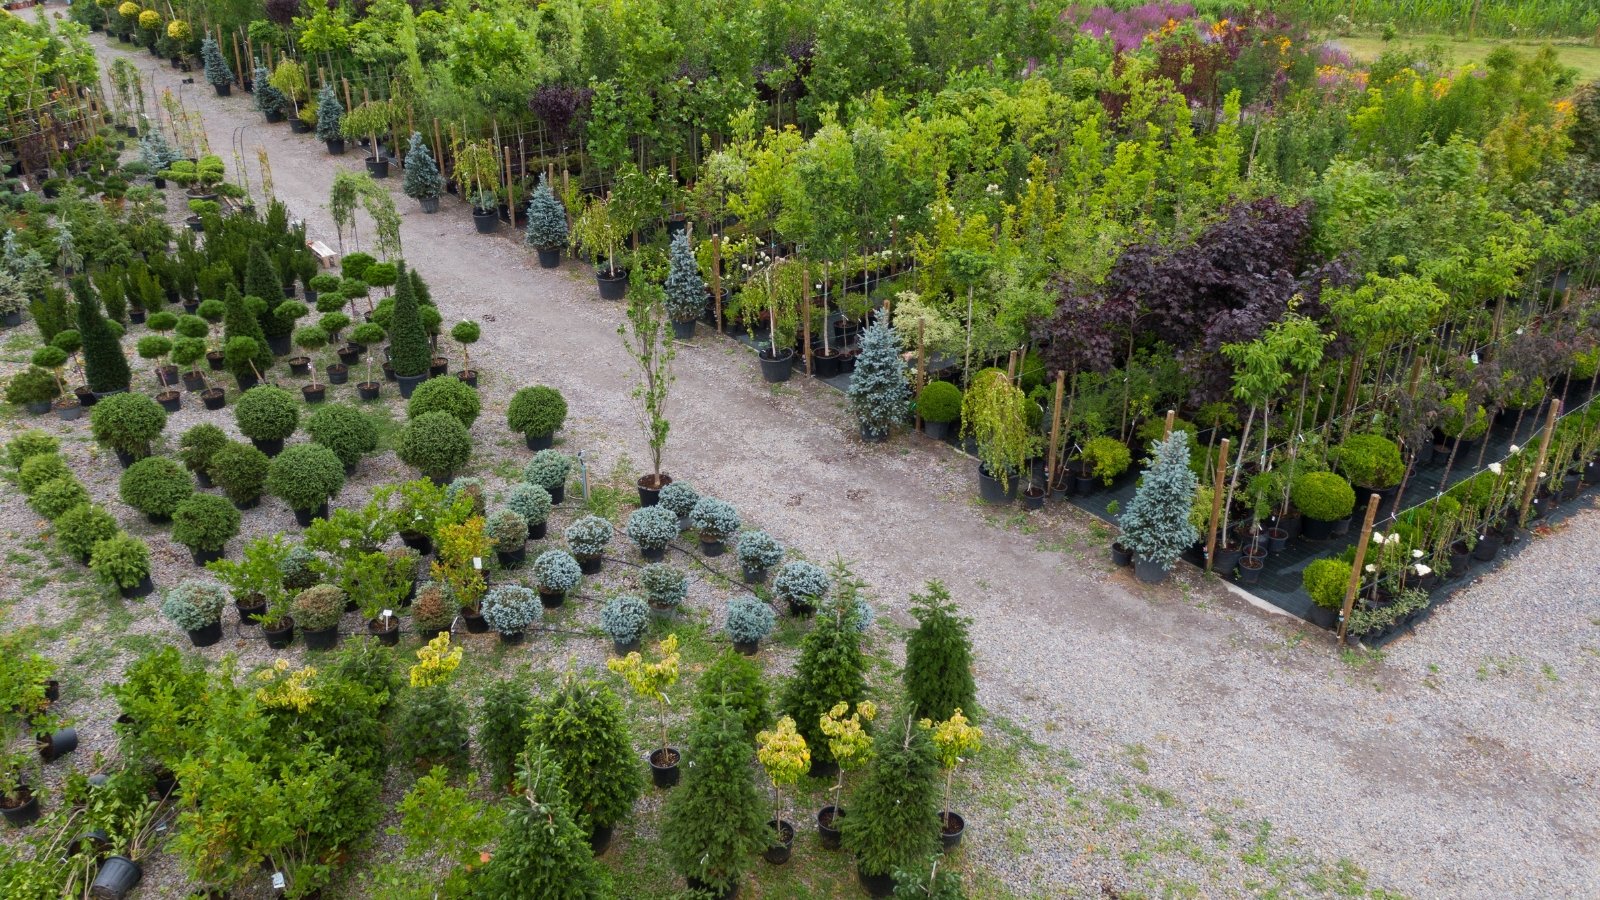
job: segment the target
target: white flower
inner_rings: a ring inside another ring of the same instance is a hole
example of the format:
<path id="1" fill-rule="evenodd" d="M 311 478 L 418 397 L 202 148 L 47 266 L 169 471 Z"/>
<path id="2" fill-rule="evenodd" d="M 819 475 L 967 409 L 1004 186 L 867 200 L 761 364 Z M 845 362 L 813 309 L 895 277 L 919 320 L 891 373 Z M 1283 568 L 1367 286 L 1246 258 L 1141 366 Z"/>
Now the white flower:
<path id="1" fill-rule="evenodd" d="M 1417 564 L 1414 568 L 1417 575 L 1420 576 L 1426 576 L 1432 573 L 1431 567 L 1421 564 Z"/>
<path id="2" fill-rule="evenodd" d="M 1541 471 L 1538 476 L 1538 477 L 1542 479 L 1548 477 L 1548 473 Z"/>
<path id="3" fill-rule="evenodd" d="M 1489 463 L 1488 470 L 1497 476 L 1502 473 L 1502 467 L 1499 462 Z"/>
<path id="4" fill-rule="evenodd" d="M 1385 541 L 1385 537 L 1380 531 L 1374 530 L 1371 534 L 1371 542 L 1382 545 Z"/>
<path id="5" fill-rule="evenodd" d="M 903 214 L 899 214 L 896 218 L 896 221 L 904 221 L 904 217 L 905 218 Z"/>
<path id="6" fill-rule="evenodd" d="M 1419 549 L 1413 549 L 1412 554 L 1413 559 L 1419 559 L 1424 556 L 1424 552 Z"/>
<path id="7" fill-rule="evenodd" d="M 1365 572 L 1370 573 L 1376 573 L 1376 565 L 1368 563 L 1365 567 Z"/>
<path id="8" fill-rule="evenodd" d="M 1520 447 L 1515 444 L 1511 444 L 1509 450 L 1509 454 L 1514 455 L 1520 452 Z"/>

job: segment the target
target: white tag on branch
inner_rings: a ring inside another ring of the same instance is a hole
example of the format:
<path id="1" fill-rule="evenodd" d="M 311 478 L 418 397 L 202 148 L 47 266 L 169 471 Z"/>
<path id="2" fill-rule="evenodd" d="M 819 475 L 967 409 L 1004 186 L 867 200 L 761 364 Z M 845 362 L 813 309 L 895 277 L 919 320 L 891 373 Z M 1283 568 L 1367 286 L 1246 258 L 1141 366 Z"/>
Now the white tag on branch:
<path id="1" fill-rule="evenodd" d="M 482 570 L 482 559 L 479 557 L 474 557 L 473 560 L 474 570 Z"/>

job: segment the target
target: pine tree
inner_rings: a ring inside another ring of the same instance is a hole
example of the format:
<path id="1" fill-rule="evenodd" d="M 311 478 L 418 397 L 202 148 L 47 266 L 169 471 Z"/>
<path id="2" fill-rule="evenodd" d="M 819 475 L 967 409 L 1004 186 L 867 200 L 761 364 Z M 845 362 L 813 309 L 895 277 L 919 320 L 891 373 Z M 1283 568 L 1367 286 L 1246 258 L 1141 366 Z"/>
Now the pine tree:
<path id="1" fill-rule="evenodd" d="M 754 741 L 756 733 L 768 726 L 772 720 L 768 699 L 768 689 L 760 668 L 754 661 L 730 648 L 723 652 L 702 674 L 697 684 L 697 704 L 699 708 L 709 708 L 720 700 L 735 709 L 739 714 L 749 738 Z"/>
<path id="2" fill-rule="evenodd" d="M 288 97 L 280 90 L 269 83 L 270 72 L 258 59 L 254 60 L 253 85 L 255 104 L 258 111 L 269 116 L 275 114 L 284 112 L 289 105 Z"/>
<path id="3" fill-rule="evenodd" d="M 553 695 L 535 703 L 528 725 L 528 749 L 548 748 L 564 776 L 563 786 L 571 799 L 574 818 L 586 833 L 612 826 L 628 815 L 643 789 L 642 772 L 632 746 L 628 723 L 620 700 L 608 686 L 597 680 L 567 680 Z"/>
<path id="4" fill-rule="evenodd" d="M 864 437 L 881 440 L 887 436 L 892 426 L 905 421 L 911 411 L 911 393 L 901 352 L 901 343 L 897 332 L 880 318 L 864 331 L 855 370 L 852 375 L 848 392 L 848 400 Z"/>
<path id="5" fill-rule="evenodd" d="M 417 271 L 413 269 L 409 273 L 409 280 L 419 306 L 432 306 L 431 294 L 425 282 Z"/>
<path id="6" fill-rule="evenodd" d="M 546 177 L 542 174 L 528 204 L 527 213 L 528 222 L 525 232 L 526 244 L 547 250 L 565 247 L 569 240 L 565 208 L 555 195 Z"/>
<path id="7" fill-rule="evenodd" d="M 592 900 L 602 894 L 602 880 L 586 834 L 574 820 L 570 799 L 563 785 L 565 780 L 555 759 L 547 749 L 540 747 L 531 752 L 519 780 L 521 791 L 507 817 L 498 845 L 474 894 L 494 900 L 522 900 L 536 897 L 551 900 Z"/>
<path id="8" fill-rule="evenodd" d="M 316 135 L 318 139 L 325 142 L 344 139 L 339 126 L 344 116 L 344 108 L 340 102 L 331 84 L 324 84 L 318 97 Z"/>
<path id="9" fill-rule="evenodd" d="M 971 643 L 968 633 L 968 620 L 961 616 L 944 585 L 937 580 L 927 583 L 927 594 L 911 594 L 912 614 L 920 624 L 906 640 L 905 686 L 912 713 L 916 716 L 941 721 L 949 718 L 955 709 L 973 710 L 976 706 Z"/>
<path id="10" fill-rule="evenodd" d="M 737 883 L 753 858 L 771 843 L 772 831 L 767 827 L 768 811 L 754 782 L 752 762 L 754 751 L 737 712 L 725 704 L 698 711 L 690 739 L 684 784 L 668 797 L 662 832 L 662 842 L 673 867 L 694 883 L 714 891 L 724 891 Z"/>
<path id="11" fill-rule="evenodd" d="M 400 268 L 390 331 L 390 360 L 396 376 L 415 377 L 425 375 L 431 362 L 426 332 L 420 317 L 415 293 L 402 261 Z"/>
<path id="12" fill-rule="evenodd" d="M 436 162 L 419 132 L 412 132 L 405 160 L 405 175 L 403 183 L 403 192 L 410 198 L 420 200 L 439 197 L 444 189 L 444 182 Z"/>
<path id="13" fill-rule="evenodd" d="M 251 309 L 251 302 L 241 296 L 237 287 L 229 283 L 224 290 L 225 315 L 223 321 L 223 344 L 236 337 L 249 337 L 259 345 L 254 360 L 256 369 L 263 373 L 272 365 L 274 357 L 264 335 L 258 315 Z"/>
<path id="14" fill-rule="evenodd" d="M 853 795 L 850 813 L 841 820 L 842 844 L 856 856 L 858 868 L 867 875 L 890 875 L 894 870 L 917 867 L 938 851 L 939 815 L 938 761 L 927 730 L 907 716 L 902 724 L 883 728 L 874 740 L 874 755 L 865 779 Z"/>
<path id="15" fill-rule="evenodd" d="M 233 75 L 226 62 L 215 39 L 209 35 L 202 42 L 201 53 L 204 65 L 204 75 L 208 83 L 215 85 L 231 84 Z"/>
<path id="16" fill-rule="evenodd" d="M 686 233 L 678 233 L 671 242 L 669 256 L 669 273 L 664 285 L 668 315 L 675 321 L 682 322 L 692 321 L 703 313 L 707 302 L 706 285 L 699 271 L 698 264 L 689 246 Z"/>
<path id="17" fill-rule="evenodd" d="M 283 298 L 282 281 L 277 268 L 261 245 L 257 244 L 251 247 L 245 272 L 243 288 L 244 297 L 257 297 L 266 303 L 266 311 L 259 316 L 262 334 L 269 337 L 281 337 L 289 334 L 292 327 L 292 320 L 285 322 L 272 311 Z"/>
<path id="18" fill-rule="evenodd" d="M 483 758 L 489 765 L 492 785 L 501 788 L 511 783 L 515 774 L 518 757 L 523 753 L 527 739 L 527 724 L 532 698 L 527 686 L 513 679 L 500 679 L 490 684 L 484 691 L 477 741 Z"/>
<path id="19" fill-rule="evenodd" d="M 77 303 L 77 326 L 80 336 L 86 383 L 89 388 L 98 393 L 126 390 L 129 386 L 131 373 L 119 339 L 102 313 L 100 305 L 92 290 L 88 278 L 78 274 L 70 281 Z"/>
<path id="20" fill-rule="evenodd" d="M 785 686 L 781 709 L 795 719 L 799 731 L 812 749 L 813 760 L 821 762 L 834 761 L 820 726 L 821 716 L 841 701 L 854 706 L 866 696 L 865 662 L 860 647 L 861 634 L 854 626 L 855 610 L 835 602 L 818 615 L 813 629 L 803 639 L 794 677 Z"/>
<path id="21" fill-rule="evenodd" d="M 1169 569 L 1181 554 L 1198 540 L 1198 532 L 1190 520 L 1190 512 L 1197 486 L 1197 477 L 1189 465 L 1189 438 L 1186 432 L 1177 430 L 1155 445 L 1155 461 L 1145 472 L 1134 498 L 1119 520 L 1121 543 L 1133 551 L 1139 559 L 1158 564 L 1164 570 Z"/>

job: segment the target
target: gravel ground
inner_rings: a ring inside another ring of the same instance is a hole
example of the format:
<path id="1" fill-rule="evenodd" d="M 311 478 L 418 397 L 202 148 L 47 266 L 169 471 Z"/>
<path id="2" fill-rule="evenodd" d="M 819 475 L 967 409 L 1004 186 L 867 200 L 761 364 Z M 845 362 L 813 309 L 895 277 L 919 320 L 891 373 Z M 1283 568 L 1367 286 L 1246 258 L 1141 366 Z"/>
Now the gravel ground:
<path id="1" fill-rule="evenodd" d="M 820 561 L 842 553 L 873 586 L 885 619 L 905 625 L 905 596 L 930 578 L 942 579 L 973 618 L 981 702 L 990 715 L 991 747 L 972 776 L 966 858 L 988 895 L 1093 896 L 1139 893 L 1211 896 L 1351 894 L 1375 886 L 1417 897 L 1545 898 L 1600 895 L 1595 819 L 1600 611 L 1593 583 L 1600 513 L 1589 509 L 1534 543 L 1491 581 L 1476 584 L 1384 655 L 1341 655 L 1315 630 L 1254 608 L 1191 571 L 1159 589 L 1142 586 L 1107 564 L 1098 528 L 1070 509 L 1025 515 L 979 508 L 969 460 L 913 435 L 869 447 L 852 435 L 839 394 L 800 378 L 786 386 L 764 387 L 748 352 L 714 335 L 680 346 L 666 469 L 732 504 L 787 544 Z M 647 459 L 629 392 L 632 372 L 615 333 L 622 309 L 599 301 L 587 269 L 541 270 L 512 239 L 477 237 L 461 203 L 446 197 L 441 214 L 425 217 L 392 180 L 409 259 L 423 272 L 446 316 L 481 319 L 487 327 L 477 348 L 486 410 L 473 432 L 490 458 L 526 458 L 499 426 L 509 393 L 528 382 L 559 387 L 573 410 L 563 437 L 606 473 Z M 203 109 L 213 148 L 226 147 L 241 127 L 254 174 L 255 145 L 267 149 L 279 198 L 332 245 L 326 198 L 336 168 L 360 168 L 360 157 L 328 158 L 316 142 L 261 123 L 245 96 L 221 99 L 189 86 L 184 100 Z M 148 603 L 58 641 L 57 659 L 92 656 L 94 639 L 113 627 L 129 650 L 174 636 Z M 114 503 L 115 464 L 81 440 L 71 449 L 95 495 Z M 89 750 L 109 746 L 110 701 L 83 699 L 72 707 Z M 16 615 L 56 622 L 74 586 L 37 590 Z M 42 529 L 15 495 L 0 498 L 0 529 L 25 541 Z M 387 453 L 366 464 L 343 503 L 403 469 Z M 269 502 L 245 519 L 254 532 L 293 527 L 287 511 Z M 176 89 L 179 74 L 139 53 L 148 84 Z M 534 660 L 601 654 L 577 641 L 529 653 Z M 121 664 L 72 673 L 87 699 Z M 177 875 L 160 863 L 145 894 L 168 897 Z M 180 551 L 166 550 L 158 566 L 161 581 L 188 570 Z M 33 572 L 11 565 L 0 588 L 15 597 Z M 200 414 L 181 413 L 171 435 Z"/>

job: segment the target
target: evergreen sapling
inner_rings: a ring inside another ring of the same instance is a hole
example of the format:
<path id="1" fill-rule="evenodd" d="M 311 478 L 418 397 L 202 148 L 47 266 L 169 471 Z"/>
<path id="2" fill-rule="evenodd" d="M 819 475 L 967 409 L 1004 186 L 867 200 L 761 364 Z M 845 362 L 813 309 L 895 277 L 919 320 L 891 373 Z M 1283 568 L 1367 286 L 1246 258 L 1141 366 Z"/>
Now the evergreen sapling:
<path id="1" fill-rule="evenodd" d="M 204 75 L 208 83 L 217 86 L 230 85 L 233 79 L 233 75 L 226 62 L 214 38 L 208 35 L 202 42 L 201 53 L 204 66 Z"/>
<path id="2" fill-rule="evenodd" d="M 822 762 L 835 761 L 820 727 L 821 716 L 840 702 L 855 705 L 865 698 L 866 690 L 865 663 L 860 646 L 861 634 L 853 625 L 855 611 L 835 602 L 818 617 L 814 627 L 803 639 L 794 677 L 786 685 L 782 698 L 781 708 L 795 719 L 800 733 L 813 750 L 813 759 Z"/>
<path id="3" fill-rule="evenodd" d="M 1119 520 L 1122 544 L 1133 551 L 1138 559 L 1158 565 L 1163 572 L 1169 569 L 1181 554 L 1198 540 L 1198 533 L 1190 520 L 1189 513 L 1197 487 L 1197 477 L 1189 465 L 1189 442 L 1184 432 L 1177 431 L 1155 445 L 1155 462 L 1145 472 L 1134 498 Z"/>
<path id="4" fill-rule="evenodd" d="M 919 626 L 906 640 L 906 660 L 904 675 L 907 697 L 914 715 L 942 721 L 949 718 L 957 708 L 972 709 L 975 705 L 975 683 L 972 671 L 972 647 L 967 630 L 968 620 L 962 617 L 944 585 L 938 581 L 929 581 L 925 594 L 913 594 L 911 611 Z"/>
<path id="5" fill-rule="evenodd" d="M 683 786 L 668 797 L 662 838 L 670 863 L 696 887 L 722 893 L 738 883 L 753 856 L 770 845 L 772 834 L 767 825 L 767 813 L 752 775 L 753 748 L 735 709 L 720 703 L 697 713 L 688 751 L 695 765 L 688 767 Z"/>
<path id="6" fill-rule="evenodd" d="M 576 822 L 559 765 L 548 750 L 540 746 L 526 756 L 525 765 L 518 778 L 520 790 L 506 819 L 496 852 L 485 868 L 477 895 L 495 900 L 520 900 L 535 897 L 551 900 L 589 900 L 602 895 L 602 880 L 587 835 Z"/>
<path id="7" fill-rule="evenodd" d="M 403 263 L 401 263 L 390 330 L 390 360 L 396 376 L 419 377 L 427 373 L 431 360 L 426 332 L 421 320 L 416 297 L 412 282 L 407 276 Z"/>
<path id="8" fill-rule="evenodd" d="M 911 392 L 901 354 L 901 343 L 897 332 L 880 318 L 863 332 L 860 351 L 848 391 L 848 401 L 860 427 L 864 439 L 878 441 L 885 439 L 893 426 L 905 421 L 911 410 Z"/>
<path id="9" fill-rule="evenodd" d="M 340 125 L 344 116 L 344 110 L 331 84 L 325 84 L 319 93 L 318 99 L 316 133 L 317 138 L 325 142 L 343 141 L 343 137 Z"/>
<path id="10" fill-rule="evenodd" d="M 629 815 L 644 786 L 633 748 L 630 729 L 619 697 L 600 681 L 568 678 L 554 694 L 535 703 L 528 724 L 528 751 L 546 748 L 560 767 L 565 789 L 571 800 L 574 819 L 586 833 L 609 828 Z"/>
<path id="11" fill-rule="evenodd" d="M 270 84 L 270 74 L 266 66 L 258 58 L 253 61 L 253 86 L 255 104 L 258 111 L 269 117 L 282 114 L 289 105 L 289 100 L 282 91 Z"/>
<path id="12" fill-rule="evenodd" d="M 408 197 L 421 201 L 436 200 L 444 191 L 444 182 L 437 164 L 419 132 L 412 132 L 405 160 L 405 175 L 403 183 L 403 191 Z"/>
<path id="13" fill-rule="evenodd" d="M 680 233 L 672 239 L 669 252 L 669 273 L 664 285 L 668 315 L 675 322 L 683 323 L 695 320 L 703 313 L 707 302 L 706 286 L 689 245 L 687 233 Z"/>
<path id="14" fill-rule="evenodd" d="M 565 247 L 568 242 L 568 229 L 565 209 L 560 200 L 556 198 L 546 177 L 541 175 L 538 184 L 530 198 L 527 210 L 528 223 L 525 232 L 525 243 L 540 249 L 553 250 Z"/>
<path id="15" fill-rule="evenodd" d="M 920 865 L 938 850 L 938 763 L 928 730 L 917 725 L 907 716 L 902 727 L 893 726 L 879 733 L 875 741 L 873 761 L 863 782 L 854 794 L 850 813 L 842 819 L 842 842 L 855 855 L 859 871 L 867 875 L 891 875 L 895 870 Z"/>
<path id="16" fill-rule="evenodd" d="M 131 373 L 118 336 L 101 313 L 101 308 L 85 276 L 74 276 L 71 284 L 77 300 L 77 326 L 81 341 L 86 385 L 97 393 L 127 390 L 130 382 Z"/>

